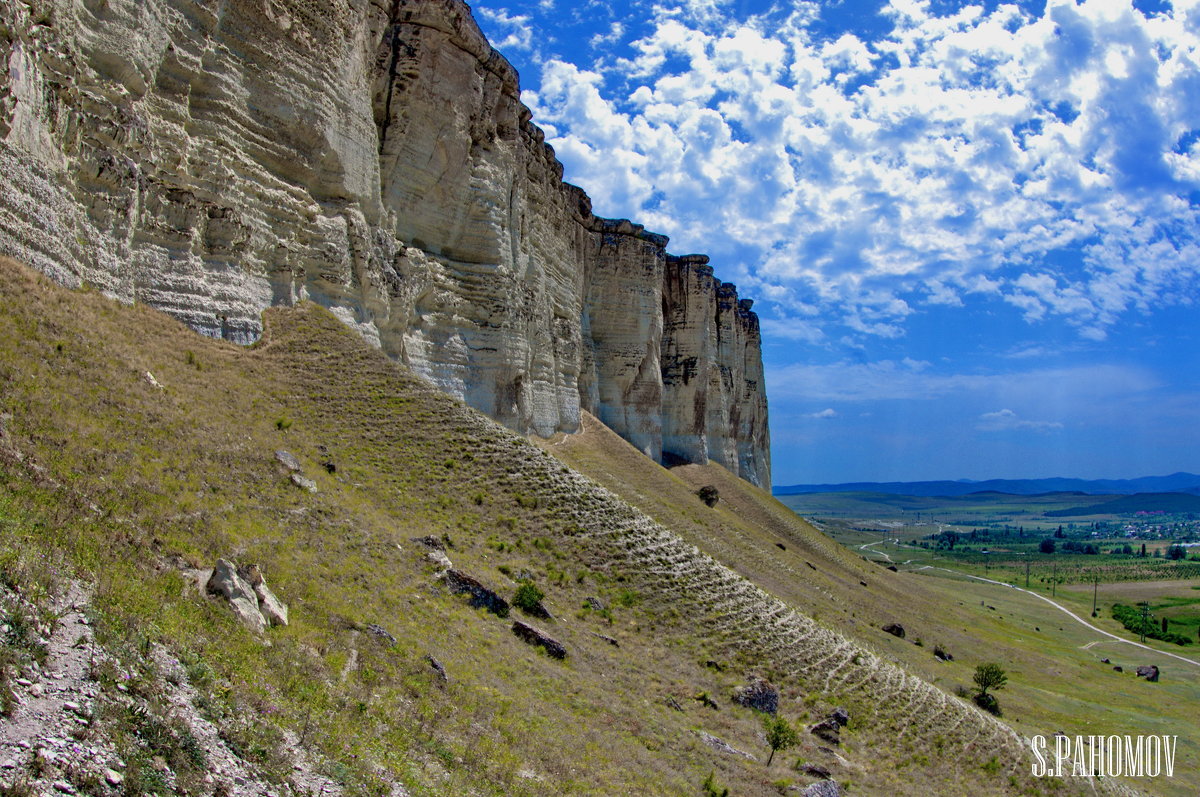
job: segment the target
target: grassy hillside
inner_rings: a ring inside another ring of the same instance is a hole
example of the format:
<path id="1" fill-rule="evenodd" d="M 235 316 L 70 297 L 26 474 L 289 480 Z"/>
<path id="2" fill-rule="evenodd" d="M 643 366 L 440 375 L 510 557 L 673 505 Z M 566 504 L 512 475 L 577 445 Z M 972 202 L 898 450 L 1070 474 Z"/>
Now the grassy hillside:
<path id="1" fill-rule="evenodd" d="M 296 744 L 350 794 L 387 794 L 395 781 L 417 795 L 698 794 L 707 775 L 739 795 L 770 795 L 815 778 L 792 767 L 798 757 L 827 768 L 850 794 L 903 794 L 915 783 L 927 794 L 1072 792 L 1076 784 L 1030 780 L 1022 743 L 1012 730 L 891 662 L 937 667 L 911 643 L 885 638 L 879 654 L 848 638 L 899 612 L 915 580 L 868 565 L 814 532 L 767 495 L 710 466 L 663 471 L 595 427 L 552 448 L 591 479 L 414 378 L 313 304 L 267 312 L 263 341 L 248 349 L 205 339 L 146 307 L 122 307 L 95 293 L 66 291 L 10 261 L 0 262 L 0 604 L 46 607 L 73 582 L 87 587 L 89 625 L 153 716 L 170 713 L 158 697 L 184 677 L 198 693 L 195 703 L 228 743 L 267 780 L 286 784 Z M 537 583 L 555 620 L 525 618 L 563 643 L 569 654 L 560 662 L 514 636 L 509 619 L 472 607 L 438 578 L 423 536 L 440 539 L 454 565 L 511 599 L 521 578 Z M 291 605 L 291 624 L 259 638 L 237 623 L 225 603 L 202 595 L 188 578 L 220 557 L 259 564 L 275 592 Z M 783 715 L 812 723 L 840 704 L 852 715 L 836 752 L 812 735 L 768 767 L 759 717 L 729 700 L 734 688 L 758 674 L 781 686 Z M 129 762 L 157 766 L 162 735 L 99 710 L 83 737 L 112 739 Z M 0 668 L 7 691 L 37 650 L 9 634 Z M 317 492 L 297 488 L 275 458 L 279 448 L 296 455 Z M 716 483 L 725 499 L 712 510 L 690 495 L 698 483 Z M 100 706 L 131 687 L 97 673 Z M 214 784 L 180 773 L 179 793 L 214 794 Z M 162 672 L 158 650 L 184 663 L 185 675 Z M 701 731 L 758 758 L 719 752 Z M 4 771 L 0 781 L 7 790 L 34 773 Z M 908 623 L 930 635 L 936 625 L 914 613 Z M 436 658 L 449 677 L 443 682 L 426 657 Z"/>

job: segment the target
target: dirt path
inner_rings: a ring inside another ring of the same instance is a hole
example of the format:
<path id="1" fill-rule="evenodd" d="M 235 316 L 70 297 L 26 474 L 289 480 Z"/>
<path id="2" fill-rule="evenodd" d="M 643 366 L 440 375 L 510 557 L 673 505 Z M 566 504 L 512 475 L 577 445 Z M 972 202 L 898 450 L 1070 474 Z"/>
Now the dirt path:
<path id="1" fill-rule="evenodd" d="M 962 576 L 971 579 L 1001 586 L 1031 595 L 1047 603 L 1068 615 L 1087 628 L 1112 640 L 1143 649 L 1158 655 L 1167 656 L 1200 667 L 1200 662 L 1171 652 L 1159 650 L 1138 642 L 1128 640 L 1097 627 L 1061 604 L 1036 592 L 999 581 L 969 574 L 948 568 L 928 565 L 913 569 L 915 571 L 933 569 L 940 570 Z M 1106 640 L 1098 640 L 1092 644 Z"/>

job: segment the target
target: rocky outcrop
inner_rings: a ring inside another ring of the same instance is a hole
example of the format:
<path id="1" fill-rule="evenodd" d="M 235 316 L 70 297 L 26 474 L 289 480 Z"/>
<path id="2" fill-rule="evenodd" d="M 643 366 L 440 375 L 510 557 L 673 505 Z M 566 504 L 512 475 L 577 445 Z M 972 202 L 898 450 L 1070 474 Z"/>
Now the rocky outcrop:
<path id="1" fill-rule="evenodd" d="M 664 238 L 628 221 L 597 218 L 584 191 L 562 182 L 562 167 L 521 103 L 516 72 L 486 41 L 461 0 L 276 0 L 260 2 L 19 0 L 0 9 L 0 249 L 71 285 L 87 283 L 125 301 L 139 301 L 170 313 L 204 333 L 247 344 L 259 337 L 262 308 L 310 298 L 444 389 L 516 430 L 543 435 L 578 429 L 581 409 L 588 409 L 649 456 L 671 462 L 715 461 L 759 485 L 769 485 L 769 440 L 757 317 L 731 284 L 717 281 L 704 256 L 671 257 Z"/>

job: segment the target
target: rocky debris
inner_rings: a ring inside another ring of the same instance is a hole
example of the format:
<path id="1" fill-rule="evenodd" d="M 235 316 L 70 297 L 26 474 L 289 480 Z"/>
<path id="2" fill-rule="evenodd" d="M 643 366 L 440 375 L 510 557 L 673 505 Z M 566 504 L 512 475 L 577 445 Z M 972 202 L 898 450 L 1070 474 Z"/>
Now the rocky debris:
<path id="1" fill-rule="evenodd" d="M 163 386 L 150 371 L 146 371 L 143 375 L 146 382 L 152 387 L 158 390 L 164 390 Z"/>
<path id="2" fill-rule="evenodd" d="M 774 714 L 778 711 L 779 697 L 779 690 L 767 680 L 760 678 L 755 678 L 748 685 L 736 687 L 733 697 L 733 703 L 758 711 Z"/>
<path id="3" fill-rule="evenodd" d="M 934 650 L 934 655 L 938 660 L 945 661 L 952 661 L 954 657 L 940 645 L 935 645 Z"/>
<path id="4" fill-rule="evenodd" d="M 665 705 L 674 710 L 680 712 L 684 711 L 683 707 L 674 696 L 668 696 L 664 701 Z"/>
<path id="5" fill-rule="evenodd" d="M 721 739 L 713 735 L 703 731 L 697 731 L 697 733 L 703 741 L 715 750 L 722 753 L 742 757 L 752 761 L 758 761 L 755 756 L 747 752 L 737 749 Z"/>
<path id="6" fill-rule="evenodd" d="M 363 630 L 367 633 L 385 642 L 390 646 L 395 646 L 398 641 L 396 637 L 380 625 L 373 623 L 369 623 L 364 626 Z"/>
<path id="7" fill-rule="evenodd" d="M 719 705 L 711 697 L 707 692 L 700 692 L 692 698 L 699 703 L 714 710 L 720 710 Z"/>
<path id="8" fill-rule="evenodd" d="M 1115 665 L 1117 666 L 1113 666 L 1113 670 L 1116 672 L 1124 672 L 1123 667 L 1119 665 Z"/>
<path id="9" fill-rule="evenodd" d="M 597 611 L 603 611 L 607 608 L 607 604 L 598 597 L 591 596 L 586 599 L 585 604 L 588 608 Z"/>
<path id="10" fill-rule="evenodd" d="M 247 565 L 239 568 L 227 559 L 219 559 L 206 584 L 207 593 L 223 596 L 228 601 L 239 619 L 256 633 L 263 633 L 269 625 L 286 626 L 288 622 L 288 608 L 269 588 L 257 565 Z"/>
<path id="11" fill-rule="evenodd" d="M 291 472 L 301 472 L 303 469 L 301 464 L 295 456 L 286 450 L 275 450 L 274 455 L 275 459 L 286 469 Z"/>
<path id="12" fill-rule="evenodd" d="M 430 535 L 410 539 L 413 543 L 420 544 L 432 549 L 446 551 L 446 545 L 443 539 Z"/>
<path id="13" fill-rule="evenodd" d="M 1159 681 L 1160 671 L 1156 665 L 1143 665 L 1136 668 L 1136 672 L 1137 676 L 1143 678 L 1148 681 L 1155 682 Z"/>
<path id="14" fill-rule="evenodd" d="M 785 551 L 787 550 L 786 546 L 782 543 L 776 542 L 775 544 L 780 550 Z"/>
<path id="15" fill-rule="evenodd" d="M 290 473 L 290 480 L 292 484 L 311 493 L 315 493 L 318 489 L 315 481 L 298 473 Z"/>
<path id="16" fill-rule="evenodd" d="M 515 620 L 512 626 L 513 633 L 527 643 L 533 645 L 542 647 L 550 657 L 557 659 L 564 659 L 567 654 L 566 648 L 559 642 L 535 627 L 520 620 Z"/>
<path id="17" fill-rule="evenodd" d="M 1101 659 L 1101 663 L 1108 664 L 1112 663 L 1111 662 L 1109 658 L 1105 657 L 1106 658 Z"/>
<path id="18" fill-rule="evenodd" d="M 842 791 L 836 781 L 830 780 L 821 780 L 806 786 L 801 793 L 801 797 L 841 797 Z"/>
<path id="19" fill-rule="evenodd" d="M 892 572 L 898 572 L 898 570 L 897 566 L 893 565 L 889 565 L 886 569 Z"/>
<path id="20" fill-rule="evenodd" d="M 825 780 L 831 779 L 832 773 L 827 769 L 818 765 L 812 764 L 805 764 L 801 766 L 799 771 L 807 775 Z"/>
<path id="21" fill-rule="evenodd" d="M 839 726 L 844 727 L 848 725 L 850 718 L 848 711 L 842 707 L 836 707 L 830 714 L 828 718 L 830 720 L 837 723 Z"/>
<path id="22" fill-rule="evenodd" d="M 898 623 L 891 623 L 882 627 L 882 630 L 887 633 L 902 639 L 905 637 L 906 632 L 902 625 Z"/>
<path id="23" fill-rule="evenodd" d="M 446 670 L 443 664 L 436 658 L 430 654 L 426 654 L 425 659 L 434 671 L 437 676 L 439 681 L 444 684 L 449 682 L 449 678 Z"/>
<path id="24" fill-rule="evenodd" d="M 619 641 L 612 637 L 608 636 L 595 632 L 589 632 L 594 636 L 603 641 L 615 647 L 619 647 Z"/>
<path id="25" fill-rule="evenodd" d="M 451 591 L 458 594 L 466 594 L 470 596 L 470 605 L 475 608 L 482 608 L 500 617 L 508 617 L 510 610 L 509 603 L 496 592 L 487 587 L 473 577 L 457 569 L 449 568 L 441 576 Z"/>

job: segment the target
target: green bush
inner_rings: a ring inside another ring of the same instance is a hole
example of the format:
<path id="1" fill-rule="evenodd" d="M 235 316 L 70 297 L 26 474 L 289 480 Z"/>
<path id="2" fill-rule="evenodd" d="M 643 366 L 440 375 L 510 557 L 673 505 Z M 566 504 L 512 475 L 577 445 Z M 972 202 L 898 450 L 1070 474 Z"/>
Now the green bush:
<path id="1" fill-rule="evenodd" d="M 518 588 L 512 602 L 516 606 L 526 612 L 538 612 L 541 608 L 541 602 L 546 594 L 534 584 L 530 582 L 523 582 Z"/>

